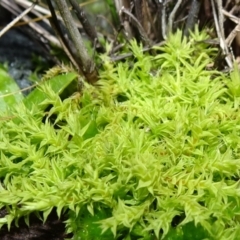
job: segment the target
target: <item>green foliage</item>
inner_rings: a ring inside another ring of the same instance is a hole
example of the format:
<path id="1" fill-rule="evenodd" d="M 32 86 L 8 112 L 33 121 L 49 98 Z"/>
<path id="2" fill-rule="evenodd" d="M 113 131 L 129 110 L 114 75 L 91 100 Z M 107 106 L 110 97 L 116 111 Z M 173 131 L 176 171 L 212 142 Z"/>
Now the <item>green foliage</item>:
<path id="1" fill-rule="evenodd" d="M 60 95 L 65 90 L 66 90 L 69 85 L 76 79 L 77 75 L 77 74 L 73 72 L 70 72 L 63 75 L 58 75 L 51 78 L 48 82 L 49 86 L 50 86 L 52 91 L 56 94 Z M 42 104 L 47 97 L 47 95 L 45 92 L 45 88 L 44 90 L 45 85 L 42 86 L 42 83 L 40 83 L 40 86 L 28 95 L 24 100 L 25 106 L 30 109 L 35 107 L 39 108 L 40 105 L 38 104 Z M 55 94 L 53 98 L 55 99 Z M 52 101 L 55 102 L 55 100 Z"/>
<path id="2" fill-rule="evenodd" d="M 44 89 L 46 95 L 42 105 L 52 106 L 47 115 L 41 108 L 36 113 L 25 107 L 13 110 L 18 122 L 14 121 L 0 122 L 0 149 L 1 153 L 0 168 L 1 185 L 0 198 L 0 207 L 7 207 L 8 215 L 0 219 L 0 224 L 10 224 L 23 215 L 27 221 L 30 212 L 42 212 L 44 221 L 55 207 L 59 216 L 64 212 L 69 216 L 66 222 L 67 231 L 75 233 L 73 239 L 143 239 L 147 240 L 164 239 L 238 239 L 240 229 L 239 224 L 240 209 L 239 204 L 240 135 L 239 94 L 239 74 L 237 67 L 229 77 L 215 71 L 205 70 L 215 52 L 203 45 L 198 45 L 196 50 L 194 39 L 200 39 L 200 34 L 195 32 L 189 42 L 182 40 L 180 32 L 171 36 L 166 46 L 155 49 L 164 53 L 154 57 L 143 53 L 141 48 L 133 40 L 130 47 L 135 57 L 134 62 L 119 63 L 115 66 L 104 57 L 104 69 L 100 72 L 101 79 L 97 88 L 86 84 L 81 96 L 74 96 L 63 100 L 46 85 Z"/>
<path id="3" fill-rule="evenodd" d="M 112 22 L 114 23 L 115 27 L 119 22 L 118 16 L 114 2 L 110 0 L 106 0 L 106 3 L 110 11 L 112 19 Z"/>
<path id="4" fill-rule="evenodd" d="M 3 112 L 7 110 L 8 108 L 13 106 L 17 103 L 23 99 L 22 93 L 21 93 L 19 88 L 15 81 L 10 77 L 6 70 L 4 66 L 0 66 L 0 111 Z M 10 94 L 13 93 L 15 94 Z"/>

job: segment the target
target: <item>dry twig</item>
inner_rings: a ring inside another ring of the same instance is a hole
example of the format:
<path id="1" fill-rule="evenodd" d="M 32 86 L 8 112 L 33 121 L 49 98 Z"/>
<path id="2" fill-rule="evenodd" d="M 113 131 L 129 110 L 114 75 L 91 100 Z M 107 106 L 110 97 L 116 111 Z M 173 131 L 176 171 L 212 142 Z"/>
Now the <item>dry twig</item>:
<path id="1" fill-rule="evenodd" d="M 2 29 L 0 33 L 0 37 L 5 33 L 12 27 L 21 19 L 26 15 L 35 7 L 35 3 L 32 4 L 32 5 L 23 12 L 11 22 L 4 28 Z"/>
<path id="2" fill-rule="evenodd" d="M 221 48 L 224 55 L 225 55 L 225 59 L 227 63 L 229 68 L 231 69 L 233 68 L 233 64 L 231 59 L 230 56 L 229 51 L 227 45 L 225 41 L 225 39 L 224 35 L 222 31 L 223 31 L 222 26 L 223 23 L 220 23 L 219 25 L 219 16 L 217 16 L 216 8 L 213 0 L 211 0 L 212 7 L 214 20 L 217 34 L 219 39 L 220 47 Z M 221 5 L 222 6 L 220 2 L 222 0 L 218 0 L 217 2 L 218 6 L 218 10 L 222 11 Z M 221 20 L 221 17 L 220 18 Z"/>

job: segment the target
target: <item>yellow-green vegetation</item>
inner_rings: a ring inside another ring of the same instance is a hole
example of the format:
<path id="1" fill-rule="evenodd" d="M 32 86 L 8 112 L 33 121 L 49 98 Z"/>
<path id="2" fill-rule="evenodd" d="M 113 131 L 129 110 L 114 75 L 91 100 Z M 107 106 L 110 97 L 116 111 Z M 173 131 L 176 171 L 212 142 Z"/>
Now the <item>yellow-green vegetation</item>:
<path id="1" fill-rule="evenodd" d="M 240 194 L 239 181 L 240 157 L 240 116 L 239 112 L 240 90 L 239 72 L 236 68 L 230 75 L 207 69 L 216 51 L 202 43 L 195 43 L 207 37 L 203 34 L 195 33 L 189 41 L 181 40 L 180 32 L 170 37 L 166 46 L 154 49 L 159 54 L 155 56 L 144 53 L 134 40 L 129 47 L 134 54 L 135 59 L 112 65 L 104 55 L 104 66 L 100 74 L 101 78 L 97 87 L 85 85 L 82 93 L 63 100 L 49 87 L 47 82 L 40 87 L 47 97 L 39 106 L 34 107 L 30 110 L 22 105 L 13 111 L 14 119 L 0 122 L 0 174 L 1 178 L 0 207 L 7 207 L 8 215 L 0 219 L 0 224 L 10 224 L 23 215 L 27 221 L 30 213 L 35 212 L 43 213 L 43 220 L 55 207 L 59 216 L 63 213 L 67 214 L 66 229 L 74 234 L 73 239 L 97 240 L 106 239 L 169 239 L 232 239 L 238 239 L 240 232 L 239 216 L 240 212 L 239 201 Z M 44 106 L 51 106 L 48 112 L 44 111 Z"/>
<path id="2" fill-rule="evenodd" d="M 5 111 L 8 107 L 14 105 L 23 99 L 23 97 L 21 93 L 17 94 L 12 94 L 10 93 L 18 92 L 19 89 L 16 83 L 7 73 L 7 68 L 1 64 L 0 65 L 0 97 L 1 95 L 0 102 L 0 112 L 1 112 Z"/>

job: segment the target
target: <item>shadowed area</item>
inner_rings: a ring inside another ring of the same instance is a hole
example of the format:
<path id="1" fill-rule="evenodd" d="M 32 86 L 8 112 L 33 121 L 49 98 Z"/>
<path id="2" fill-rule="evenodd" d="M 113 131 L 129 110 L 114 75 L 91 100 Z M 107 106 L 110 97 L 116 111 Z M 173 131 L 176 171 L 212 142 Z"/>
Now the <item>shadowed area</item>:
<path id="1" fill-rule="evenodd" d="M 1 230 L 0 231 L 0 239 L 3 240 L 58 240 L 63 240 L 68 237 L 72 237 L 69 235 L 65 234 L 65 226 L 63 222 L 65 220 L 61 219 L 58 219 L 58 217 L 55 211 L 52 211 L 52 212 L 47 219 L 47 221 L 43 224 L 44 223 L 35 216 L 36 215 L 31 215 L 29 220 L 30 226 L 28 227 L 24 221 L 23 217 L 19 221 L 19 227 L 16 227 L 14 223 L 12 224 L 10 232 L 8 231 L 7 226 L 3 226 Z M 0 212 L 0 217 L 2 217 L 7 213 L 5 209 L 1 209 Z"/>

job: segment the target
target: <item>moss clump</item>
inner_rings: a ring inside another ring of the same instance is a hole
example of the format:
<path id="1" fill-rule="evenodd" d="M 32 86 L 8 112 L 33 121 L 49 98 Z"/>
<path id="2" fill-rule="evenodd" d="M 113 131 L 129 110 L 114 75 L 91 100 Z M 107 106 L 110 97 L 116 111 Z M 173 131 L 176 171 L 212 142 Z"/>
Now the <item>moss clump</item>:
<path id="1" fill-rule="evenodd" d="M 0 124 L 0 149 L 1 153 L 0 168 L 1 183 L 0 198 L 0 208 L 7 207 L 8 215 L 0 219 L 1 224 L 8 224 L 22 216 L 27 219 L 31 212 L 43 212 L 44 220 L 55 207 L 59 216 L 64 212 L 69 216 L 66 222 L 67 231 L 75 233 L 73 239 L 194 239 L 238 239 L 239 229 L 239 179 L 240 159 L 239 155 L 240 131 L 240 120 L 239 107 L 240 85 L 238 69 L 228 76 L 215 71 L 206 70 L 214 55 L 214 49 L 210 49 L 202 44 L 195 45 L 195 41 L 204 38 L 204 34 L 195 33 L 189 41 L 181 40 L 181 33 L 172 36 L 164 47 L 155 50 L 163 52 L 155 57 L 143 53 L 140 47 L 133 41 L 130 47 L 135 57 L 134 63 L 126 62 L 113 65 L 103 56 L 105 62 L 98 88 L 86 85 L 80 98 L 72 97 L 63 101 L 46 86 L 41 88 L 47 93 L 47 98 L 41 105 L 53 105 L 43 123 L 44 111 L 29 111 L 23 107 L 15 111 L 16 118 Z M 53 115 L 55 122 L 49 121 Z"/>

